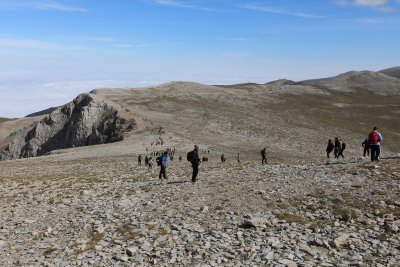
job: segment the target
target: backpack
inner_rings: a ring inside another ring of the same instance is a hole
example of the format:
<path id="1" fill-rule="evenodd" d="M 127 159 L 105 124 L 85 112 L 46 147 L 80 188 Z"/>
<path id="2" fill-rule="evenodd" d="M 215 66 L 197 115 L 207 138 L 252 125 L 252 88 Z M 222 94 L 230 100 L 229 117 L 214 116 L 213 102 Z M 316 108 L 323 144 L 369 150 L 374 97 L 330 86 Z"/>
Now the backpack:
<path id="1" fill-rule="evenodd" d="M 375 131 L 373 131 L 369 134 L 368 139 L 368 143 L 371 145 L 376 145 L 379 141 L 379 137 L 377 132 Z"/>
<path id="2" fill-rule="evenodd" d="M 157 166 L 161 166 L 162 164 L 162 158 L 163 157 L 159 156 L 156 158 Z"/>
<path id="3" fill-rule="evenodd" d="M 192 162 L 193 158 L 193 151 L 191 151 L 187 153 L 187 160 L 191 162 Z"/>
<path id="4" fill-rule="evenodd" d="M 346 146 L 345 142 L 343 140 L 342 142 L 342 148 L 341 146 L 342 151 L 345 150 Z"/>

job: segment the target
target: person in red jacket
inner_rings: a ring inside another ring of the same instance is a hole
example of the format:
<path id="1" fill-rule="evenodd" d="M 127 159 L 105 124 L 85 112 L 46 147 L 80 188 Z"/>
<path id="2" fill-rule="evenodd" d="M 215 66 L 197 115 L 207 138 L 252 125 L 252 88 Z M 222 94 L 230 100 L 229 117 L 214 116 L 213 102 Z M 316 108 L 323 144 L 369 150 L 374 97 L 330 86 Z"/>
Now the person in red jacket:
<path id="1" fill-rule="evenodd" d="M 383 139 L 382 134 L 379 132 L 377 127 L 374 127 L 372 131 L 369 133 L 368 137 L 368 141 L 370 149 L 371 158 L 371 162 L 379 162 L 379 158 L 381 150 L 380 146 Z"/>

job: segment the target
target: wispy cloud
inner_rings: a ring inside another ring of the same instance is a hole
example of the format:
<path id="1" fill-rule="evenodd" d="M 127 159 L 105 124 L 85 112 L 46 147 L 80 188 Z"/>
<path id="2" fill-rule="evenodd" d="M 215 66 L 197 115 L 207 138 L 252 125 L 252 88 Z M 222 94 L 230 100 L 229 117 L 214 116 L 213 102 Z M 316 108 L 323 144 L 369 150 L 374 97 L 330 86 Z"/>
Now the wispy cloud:
<path id="1" fill-rule="evenodd" d="M 120 44 L 115 46 L 118 48 L 131 48 L 134 46 L 131 44 Z"/>
<path id="2" fill-rule="evenodd" d="M 59 2 L 48 0 L 50 1 L 14 1 L 0 2 L 0 9 L 16 10 L 23 9 L 49 10 L 53 10 L 67 12 L 88 12 L 89 10 L 85 8 L 67 5 L 64 4 Z"/>
<path id="3" fill-rule="evenodd" d="M 388 4 L 388 0 L 335 0 L 335 3 L 342 6 L 351 5 L 366 6 L 371 7 L 382 6 Z"/>
<path id="4" fill-rule="evenodd" d="M 388 0 L 335 0 L 335 3 L 341 6 L 356 6 L 372 8 L 377 11 L 382 12 L 393 12 L 397 10 L 392 6 L 391 7 L 391 2 Z M 400 3 L 400 0 L 397 0 L 398 3 Z"/>
<path id="5" fill-rule="evenodd" d="M 52 49 L 56 50 L 75 49 L 80 49 L 82 48 L 74 47 L 70 47 L 55 43 L 53 43 L 45 41 L 32 39 L 1 39 L 0 37 L 0 47 L 17 48 L 23 48 L 44 49 Z"/>
<path id="6" fill-rule="evenodd" d="M 215 11 L 213 9 L 196 5 L 188 3 L 190 1 L 182 2 L 184 1 L 168 0 L 151 0 L 153 3 L 166 6 L 179 8 L 183 8 L 194 9 L 204 11 Z"/>
<path id="7" fill-rule="evenodd" d="M 105 36 L 56 36 L 51 38 L 51 39 L 56 40 L 71 40 L 76 41 L 76 40 L 80 41 L 84 41 L 103 42 L 114 42 L 118 41 L 114 38 Z"/>
<path id="8" fill-rule="evenodd" d="M 286 9 L 268 6 L 261 4 L 245 4 L 239 6 L 240 8 L 252 10 L 262 12 L 285 15 L 311 19 L 325 19 L 326 17 L 324 16 L 307 13 L 302 12 L 292 11 Z"/>

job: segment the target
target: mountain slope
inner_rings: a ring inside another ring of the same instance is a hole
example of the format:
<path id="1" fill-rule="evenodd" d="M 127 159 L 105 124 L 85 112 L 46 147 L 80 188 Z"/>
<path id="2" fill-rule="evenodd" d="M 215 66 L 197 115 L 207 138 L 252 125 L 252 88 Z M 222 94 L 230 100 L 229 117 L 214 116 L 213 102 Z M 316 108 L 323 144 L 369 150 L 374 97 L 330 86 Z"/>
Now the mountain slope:
<path id="1" fill-rule="evenodd" d="M 303 84 L 311 85 L 319 87 L 323 87 L 332 90 L 344 92 L 354 92 L 358 89 L 362 89 L 370 91 L 375 94 L 389 96 L 396 95 L 396 96 L 400 95 L 400 80 L 394 77 L 389 76 L 383 73 L 378 72 L 366 71 L 356 72 L 358 71 L 352 71 L 333 77 L 324 79 L 312 80 L 301 82 Z"/>
<path id="2" fill-rule="evenodd" d="M 390 76 L 400 79 L 400 67 L 392 67 L 394 68 L 390 68 L 379 71 L 379 72 L 387 75 Z"/>
<path id="3" fill-rule="evenodd" d="M 100 90 L 95 92 L 118 103 L 129 109 L 134 109 L 147 121 L 164 129 L 173 136 L 185 137 L 187 144 L 199 143 L 214 150 L 229 153 L 233 158 L 238 152 L 247 156 L 257 157 L 262 147 L 266 146 L 274 158 L 289 160 L 309 159 L 323 156 L 327 140 L 339 136 L 348 142 L 348 153 L 355 155 L 359 154 L 360 144 L 374 125 L 380 127 L 385 137 L 385 149 L 399 151 L 400 147 L 396 140 L 400 134 L 400 121 L 398 115 L 400 111 L 400 97 L 396 95 L 375 94 L 368 89 L 359 88 L 346 92 L 328 89 L 311 84 L 281 85 L 267 84 L 263 85 L 249 84 L 226 86 L 209 86 L 198 84 L 182 83 L 172 83 L 144 89 L 120 90 Z"/>
<path id="4" fill-rule="evenodd" d="M 168 147 L 176 147 L 183 151 L 190 149 L 195 142 L 203 148 L 234 158 L 239 153 L 244 157 L 259 157 L 259 152 L 263 147 L 267 147 L 270 158 L 277 161 L 300 161 L 324 158 L 326 144 L 328 140 L 337 137 L 342 138 L 347 142 L 346 156 L 360 156 L 361 144 L 372 127 L 379 126 L 384 136 L 383 153 L 396 152 L 400 151 L 400 145 L 397 141 L 400 134 L 400 80 L 381 73 L 367 72 L 350 72 L 331 78 L 294 83 L 286 80 L 265 84 L 257 84 L 251 83 L 235 85 L 211 86 L 186 82 L 176 82 L 145 88 L 119 89 L 104 89 L 91 91 L 90 97 L 99 99 L 106 104 L 113 107 L 126 121 L 133 120 L 135 124 L 135 130 L 129 133 L 123 129 L 124 145 L 135 144 L 136 149 L 143 152 L 144 147 L 153 151 L 157 148 L 151 145 L 162 139 Z M 23 156 L 42 155 L 54 149 L 66 148 L 75 146 L 67 138 L 56 138 L 57 142 L 26 142 L 35 147 L 35 154 L 22 154 L 18 148 L 12 154 Z M 76 144 L 81 145 L 93 144 L 86 139 L 91 133 L 90 122 L 85 127 L 83 138 Z M 31 133 L 11 138 L 19 143 L 27 137 L 37 137 L 37 130 L 30 129 Z M 72 128 L 65 124 L 61 124 L 65 132 Z M 42 121 L 39 125 L 46 125 L 47 121 Z M 46 149 L 40 149 L 45 145 Z"/>

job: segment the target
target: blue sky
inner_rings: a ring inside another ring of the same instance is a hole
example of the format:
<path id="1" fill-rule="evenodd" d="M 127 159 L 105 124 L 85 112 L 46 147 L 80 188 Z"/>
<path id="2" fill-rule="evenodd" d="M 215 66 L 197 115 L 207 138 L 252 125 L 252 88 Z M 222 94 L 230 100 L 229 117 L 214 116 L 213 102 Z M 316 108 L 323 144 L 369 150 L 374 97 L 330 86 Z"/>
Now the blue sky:
<path id="1" fill-rule="evenodd" d="M 190 81 L 208 84 L 229 84 L 247 82 L 257 82 L 262 83 L 281 78 L 296 80 L 332 76 L 350 70 L 377 70 L 400 65 L 400 0 L 273 0 L 269 1 L 219 0 L 41 0 L 0 0 L 0 117 L 20 117 L 29 113 L 68 102 L 80 93 L 101 87 L 140 87 L 172 81 Z"/>

